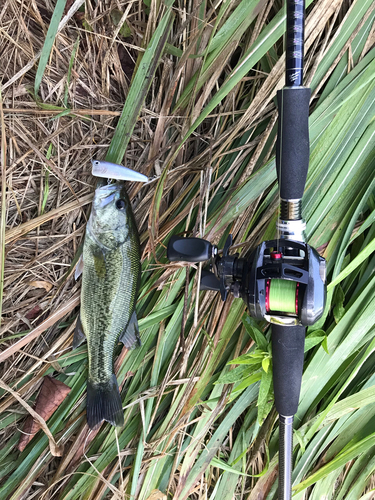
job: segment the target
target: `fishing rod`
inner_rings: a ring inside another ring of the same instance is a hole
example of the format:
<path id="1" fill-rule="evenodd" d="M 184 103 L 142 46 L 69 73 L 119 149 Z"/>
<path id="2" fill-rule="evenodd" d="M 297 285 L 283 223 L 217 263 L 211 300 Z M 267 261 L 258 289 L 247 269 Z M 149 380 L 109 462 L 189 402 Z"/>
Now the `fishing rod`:
<path id="1" fill-rule="evenodd" d="M 258 320 L 266 319 L 271 325 L 273 376 L 275 403 L 279 418 L 279 500 L 291 500 L 292 490 L 293 420 L 298 408 L 303 368 L 306 327 L 315 323 L 323 314 L 326 298 L 326 263 L 316 250 L 306 243 L 305 231 L 306 225 L 302 217 L 302 202 L 309 162 L 309 144 L 308 119 L 311 90 L 303 86 L 305 0 L 286 0 L 287 9 L 285 87 L 277 93 L 279 115 L 276 151 L 276 165 L 279 188 L 280 209 L 277 224 L 277 239 L 260 243 L 247 259 L 239 258 L 239 254 L 229 255 L 229 250 L 232 244 L 232 235 L 228 236 L 221 257 L 217 250 L 209 241 L 197 238 L 183 238 L 172 236 L 168 244 L 167 255 L 170 261 L 202 262 L 210 260 L 213 272 L 202 271 L 201 290 L 218 290 L 223 300 L 231 293 L 245 301 L 251 315 Z"/>

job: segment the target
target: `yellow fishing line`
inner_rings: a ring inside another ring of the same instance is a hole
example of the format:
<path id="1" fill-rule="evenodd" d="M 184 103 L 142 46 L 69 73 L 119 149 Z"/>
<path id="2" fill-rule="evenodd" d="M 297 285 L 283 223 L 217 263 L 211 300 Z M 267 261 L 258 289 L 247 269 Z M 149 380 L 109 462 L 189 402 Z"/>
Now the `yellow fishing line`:
<path id="1" fill-rule="evenodd" d="M 296 287 L 297 283 L 294 281 L 279 279 L 272 279 L 270 283 L 269 296 L 270 311 L 277 311 L 291 313 L 296 313 Z"/>

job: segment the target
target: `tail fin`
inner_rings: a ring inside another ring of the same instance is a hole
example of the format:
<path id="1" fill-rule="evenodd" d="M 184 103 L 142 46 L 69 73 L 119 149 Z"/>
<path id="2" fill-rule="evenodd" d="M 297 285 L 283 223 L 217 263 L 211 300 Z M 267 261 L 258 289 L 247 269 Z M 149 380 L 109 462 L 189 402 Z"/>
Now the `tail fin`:
<path id="1" fill-rule="evenodd" d="M 92 380 L 88 379 L 87 386 L 87 422 L 90 429 L 96 429 L 103 420 L 104 420 L 116 426 L 122 426 L 124 423 L 124 418 L 122 408 L 122 404 L 117 381 L 115 374 L 112 375 L 108 382 L 95 384 Z"/>

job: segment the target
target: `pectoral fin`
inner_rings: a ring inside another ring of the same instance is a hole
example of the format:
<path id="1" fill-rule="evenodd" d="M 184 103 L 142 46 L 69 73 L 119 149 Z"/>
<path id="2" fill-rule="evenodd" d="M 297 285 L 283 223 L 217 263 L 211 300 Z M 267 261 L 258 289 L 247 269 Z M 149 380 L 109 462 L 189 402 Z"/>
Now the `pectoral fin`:
<path id="1" fill-rule="evenodd" d="M 123 343 L 128 349 L 131 349 L 141 345 L 141 339 L 140 341 L 138 322 L 136 314 L 136 311 L 134 311 L 127 326 L 119 337 L 119 341 Z"/>
<path id="2" fill-rule="evenodd" d="M 80 314 L 77 319 L 77 320 L 74 333 L 73 344 L 73 349 L 74 349 L 81 345 L 86 339 L 86 337 L 81 323 Z"/>
<path id="3" fill-rule="evenodd" d="M 82 273 L 83 271 L 83 264 L 84 266 L 83 259 L 83 255 L 82 253 L 77 263 L 75 270 L 75 275 L 74 273 L 75 279 L 76 281 Z"/>

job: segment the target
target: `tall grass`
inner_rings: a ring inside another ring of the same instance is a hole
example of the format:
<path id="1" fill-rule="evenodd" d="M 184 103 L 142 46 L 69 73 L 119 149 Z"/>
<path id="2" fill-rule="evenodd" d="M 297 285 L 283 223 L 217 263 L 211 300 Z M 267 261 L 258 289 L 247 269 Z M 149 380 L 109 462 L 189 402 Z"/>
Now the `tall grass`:
<path id="1" fill-rule="evenodd" d="M 71 351 L 73 311 L 60 339 L 55 339 L 58 365 L 37 363 L 23 374 L 16 372 L 11 386 L 28 399 L 34 380 L 50 373 L 73 389 L 47 424 L 59 444 L 66 445 L 63 457 L 55 460 L 50 453 L 47 436 L 40 432 L 20 454 L 16 449 L 22 417 L 10 396 L 2 391 L 0 429 L 7 430 L 0 454 L 0 498 L 60 498 L 66 500 L 117 498 L 164 498 L 184 499 L 277 498 L 278 422 L 272 406 L 270 333 L 267 324 L 249 319 L 242 300 L 230 298 L 224 304 L 214 292 L 197 292 L 197 267 L 167 263 L 165 247 L 172 234 L 200 235 L 221 246 L 231 231 L 237 251 L 244 257 L 263 239 L 274 236 L 278 200 L 274 155 L 276 128 L 275 94 L 283 84 L 285 12 L 280 1 L 248 0 L 211 3 L 205 0 L 188 4 L 148 2 L 131 10 L 126 22 L 133 34 L 132 45 L 142 44 L 126 94 L 124 108 L 108 150 L 109 157 L 155 177 L 147 187 L 130 186 L 143 247 L 142 282 L 137 306 L 142 347 L 122 354 L 116 366 L 125 412 L 125 426 L 117 432 L 105 423 L 96 433 L 88 433 L 85 414 L 85 393 L 87 374 L 87 346 Z M 307 2 L 306 45 L 306 80 L 312 87 L 310 126 L 311 156 L 303 208 L 309 242 L 327 259 L 330 285 L 324 318 L 309 329 L 300 404 L 295 424 L 294 445 L 295 468 L 293 476 L 294 498 L 359 498 L 374 486 L 372 476 L 375 466 L 375 411 L 374 334 L 375 280 L 374 233 L 375 49 L 371 47 L 375 10 L 372 1 L 319 0 Z M 88 2 L 84 15 L 87 44 L 93 43 L 99 32 L 100 7 L 93 9 Z M 251 365 L 229 363 L 247 352 Z M 81 42 L 74 57 L 85 59 Z"/>

